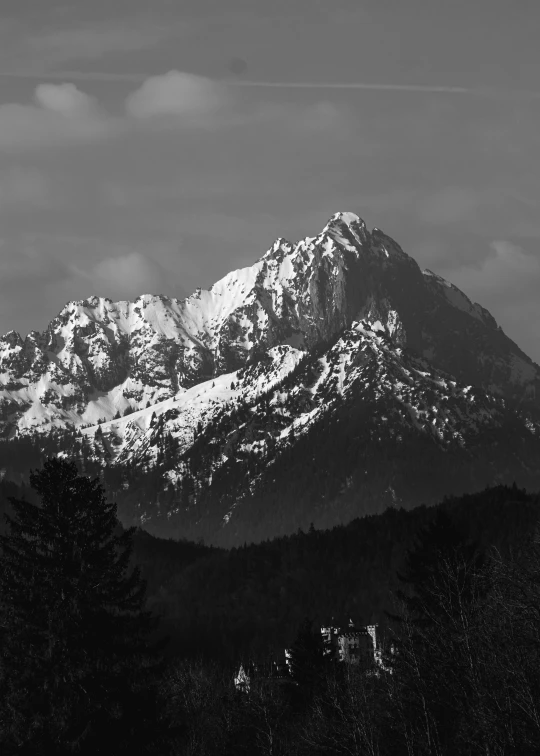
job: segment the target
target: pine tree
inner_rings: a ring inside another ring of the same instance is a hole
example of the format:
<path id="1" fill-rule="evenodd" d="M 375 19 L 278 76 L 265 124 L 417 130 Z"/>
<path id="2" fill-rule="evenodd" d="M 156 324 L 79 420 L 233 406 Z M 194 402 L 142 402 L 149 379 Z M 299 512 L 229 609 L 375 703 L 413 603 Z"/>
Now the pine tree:
<path id="1" fill-rule="evenodd" d="M 313 624 L 312 620 L 305 618 L 300 627 L 296 638 L 289 651 L 289 661 L 291 678 L 298 686 L 296 698 L 299 705 L 305 704 L 315 693 L 320 692 L 325 680 L 325 673 L 327 665 L 324 653 L 324 646 L 320 631 Z"/>
<path id="2" fill-rule="evenodd" d="M 445 581 L 448 566 L 452 566 L 460 577 L 458 584 L 465 597 L 472 586 L 475 576 L 481 568 L 484 561 L 483 555 L 477 543 L 471 542 L 453 518 L 444 509 L 438 509 L 431 524 L 419 533 L 416 546 L 407 553 L 405 573 L 397 575 L 403 587 L 408 587 L 409 591 L 399 590 L 396 594 L 418 625 L 432 624 L 441 609 L 436 598 L 441 586 L 441 581 Z"/>
<path id="3" fill-rule="evenodd" d="M 5 516 L 11 532 L 0 538 L 0 744 L 1 753 L 58 754 L 153 753 L 158 731 L 168 729 L 159 720 L 157 685 L 164 666 L 159 654 L 162 644 L 151 644 L 148 638 L 158 623 L 144 608 L 145 587 L 137 567 L 129 573 L 134 528 L 120 533 L 115 504 L 107 503 L 100 480 L 78 475 L 75 463 L 49 458 L 42 469 L 30 475 L 31 486 L 41 499 L 41 505 L 10 498 L 15 517 Z M 159 753 L 169 752 L 161 743 Z"/>

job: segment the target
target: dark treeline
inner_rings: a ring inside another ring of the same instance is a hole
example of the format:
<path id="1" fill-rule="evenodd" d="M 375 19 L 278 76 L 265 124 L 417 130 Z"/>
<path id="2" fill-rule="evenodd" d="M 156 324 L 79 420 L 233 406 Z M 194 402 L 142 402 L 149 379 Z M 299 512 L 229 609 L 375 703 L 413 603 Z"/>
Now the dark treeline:
<path id="1" fill-rule="evenodd" d="M 422 506 L 410 511 L 391 509 L 380 515 L 363 518 L 327 531 L 311 529 L 293 535 L 229 550 L 208 549 L 190 553 L 196 558 L 187 565 L 188 544 L 162 541 L 140 531 L 135 538 L 135 555 L 149 586 L 150 606 L 163 617 L 163 624 L 174 639 L 174 645 L 191 655 L 203 654 L 214 659 L 231 662 L 242 657 L 282 652 L 293 640 L 305 616 L 322 623 L 333 617 L 342 622 L 351 618 L 359 624 L 384 623 L 399 585 L 397 573 L 402 567 L 408 550 L 414 548 L 418 533 L 432 522 L 438 508 Z M 445 501 L 439 508 L 448 512 L 459 525 L 465 537 L 478 543 L 483 550 L 494 546 L 503 554 L 514 552 L 533 529 L 539 512 L 539 498 L 515 488 L 501 486 L 473 495 Z M 177 571 L 177 559 L 186 567 Z"/>
<path id="2" fill-rule="evenodd" d="M 326 531 L 314 530 L 227 551 L 189 542 L 166 541 L 122 528 L 99 480 L 79 476 L 75 465 L 55 460 L 30 477 L 31 489 L 4 480 L 2 489 L 8 520 L 0 551 L 0 747 L 3 753 L 46 754 L 150 753 L 155 754 L 321 754 L 527 755 L 539 753 L 540 741 L 540 549 L 535 538 L 539 498 L 514 487 L 501 486 L 413 511 L 393 510 Z M 318 627 L 333 616 L 338 623 L 351 617 L 358 623 L 378 622 L 385 637 L 384 668 L 335 663 L 325 660 Z M 240 661 L 282 659 L 284 647 L 292 648 L 292 678 L 253 678 L 246 692 L 236 690 L 232 681 Z"/>

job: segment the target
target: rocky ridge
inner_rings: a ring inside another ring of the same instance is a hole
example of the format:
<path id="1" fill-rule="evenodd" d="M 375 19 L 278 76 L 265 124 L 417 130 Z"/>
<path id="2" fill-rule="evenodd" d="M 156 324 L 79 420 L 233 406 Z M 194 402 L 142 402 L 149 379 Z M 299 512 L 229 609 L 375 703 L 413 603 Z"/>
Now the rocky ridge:
<path id="1" fill-rule="evenodd" d="M 515 400 L 540 406 L 540 370 L 500 329 L 491 315 L 438 275 L 421 269 L 395 242 L 376 228 L 370 233 L 362 220 L 352 213 L 336 213 L 318 235 L 293 244 L 281 238 L 251 267 L 231 272 L 207 291 L 199 290 L 183 301 L 155 295 L 143 295 L 134 302 L 117 302 L 97 297 L 68 303 L 42 334 L 34 331 L 24 338 L 12 331 L 0 338 L 0 424 L 5 436 L 37 430 L 47 432 L 53 427 L 83 426 L 157 404 L 210 379 L 239 369 L 255 356 L 281 344 L 306 351 L 331 338 L 358 319 L 380 324 L 398 344 L 427 359 L 432 366 L 452 374 L 458 380 Z"/>

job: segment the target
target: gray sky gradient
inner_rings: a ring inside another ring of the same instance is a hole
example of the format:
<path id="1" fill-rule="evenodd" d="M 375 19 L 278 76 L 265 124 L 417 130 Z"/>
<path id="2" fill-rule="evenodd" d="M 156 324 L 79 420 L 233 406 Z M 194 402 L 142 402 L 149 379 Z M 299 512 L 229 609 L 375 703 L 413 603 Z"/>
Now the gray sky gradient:
<path id="1" fill-rule="evenodd" d="M 540 96 L 539 4 L 528 0 L 407 0 L 287 0 L 186 0 L 180 4 L 163 0 L 55 1 L 4 0 L 0 14 L 0 331 L 42 329 L 68 300 L 96 293 L 119 299 L 149 291 L 182 297 L 198 286 L 206 287 L 231 268 L 252 264 L 280 235 L 292 240 L 317 233 L 336 210 L 352 210 L 393 236 L 418 262 L 450 279 L 492 312 L 509 335 L 539 362 L 540 280 Z"/>

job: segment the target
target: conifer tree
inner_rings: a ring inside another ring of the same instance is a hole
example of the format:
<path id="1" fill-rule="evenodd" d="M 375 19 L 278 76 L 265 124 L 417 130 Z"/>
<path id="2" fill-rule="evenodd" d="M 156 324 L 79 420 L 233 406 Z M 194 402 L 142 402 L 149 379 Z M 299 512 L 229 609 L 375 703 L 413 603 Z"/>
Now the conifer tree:
<path id="1" fill-rule="evenodd" d="M 467 535 L 444 509 L 438 509 L 431 524 L 418 534 L 416 547 L 408 551 L 406 562 L 405 574 L 398 574 L 400 582 L 409 591 L 399 590 L 396 594 L 418 625 L 433 624 L 437 615 L 441 610 L 438 600 L 434 599 L 441 585 L 441 581 L 445 582 L 448 567 L 452 566 L 459 578 L 458 584 L 464 596 L 472 589 L 475 577 L 482 566 L 484 559 L 478 544 L 470 541 Z M 455 599 L 451 604 L 454 610 Z"/>
<path id="2" fill-rule="evenodd" d="M 41 500 L 41 505 L 10 498 L 15 517 L 6 516 L 10 533 L 0 537 L 0 752 L 7 753 L 42 754 L 81 754 L 168 753 L 164 744 L 154 751 L 157 731 L 166 730 L 166 723 L 160 724 L 156 688 L 163 667 L 159 654 L 162 644 L 151 644 L 148 638 L 157 622 L 144 608 L 145 588 L 137 567 L 129 574 L 133 529 L 121 532 L 116 516 L 116 505 L 107 502 L 99 480 L 78 475 L 75 463 L 49 458 L 41 470 L 31 473 L 30 484 Z"/>
<path id="3" fill-rule="evenodd" d="M 305 618 L 300 627 L 296 638 L 289 651 L 289 661 L 291 677 L 298 685 L 299 699 L 307 700 L 316 692 L 320 691 L 324 681 L 325 675 L 326 661 L 324 653 L 324 646 L 320 632 L 309 618 Z"/>

